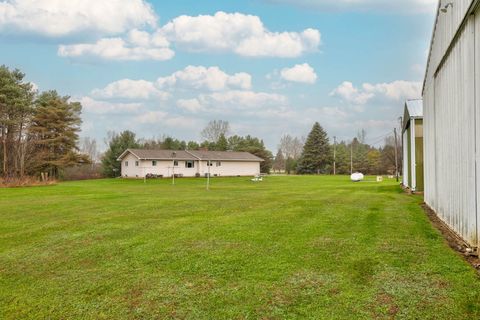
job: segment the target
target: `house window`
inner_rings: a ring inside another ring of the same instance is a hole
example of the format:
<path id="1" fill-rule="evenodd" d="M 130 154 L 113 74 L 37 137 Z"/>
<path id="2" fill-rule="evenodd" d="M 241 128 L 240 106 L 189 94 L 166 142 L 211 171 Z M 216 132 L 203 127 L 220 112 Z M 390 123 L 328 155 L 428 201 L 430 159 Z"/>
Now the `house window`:
<path id="1" fill-rule="evenodd" d="M 139 166 L 139 161 L 135 161 L 135 166 L 139 167 L 137 166 Z"/>
<path id="2" fill-rule="evenodd" d="M 174 160 L 174 166 L 178 166 L 178 160 Z"/>
<path id="3" fill-rule="evenodd" d="M 213 166 L 213 162 L 211 161 L 207 161 L 207 166 Z"/>
<path id="4" fill-rule="evenodd" d="M 125 161 L 124 163 L 125 167 L 128 167 L 128 161 Z"/>
<path id="5" fill-rule="evenodd" d="M 152 166 L 157 166 L 157 161 L 155 160 L 152 161 Z"/>
<path id="6" fill-rule="evenodd" d="M 194 168 L 194 161 L 185 161 L 185 167 L 188 168 Z"/>
<path id="7" fill-rule="evenodd" d="M 217 161 L 216 164 L 217 167 L 220 167 L 221 166 L 221 162 L 219 161 Z"/>

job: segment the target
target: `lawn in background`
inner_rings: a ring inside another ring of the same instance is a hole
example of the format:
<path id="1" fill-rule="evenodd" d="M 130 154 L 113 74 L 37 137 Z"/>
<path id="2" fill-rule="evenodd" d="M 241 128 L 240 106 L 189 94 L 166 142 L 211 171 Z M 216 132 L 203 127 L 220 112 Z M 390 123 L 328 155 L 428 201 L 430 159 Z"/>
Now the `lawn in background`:
<path id="1" fill-rule="evenodd" d="M 205 190 L 205 179 L 177 179 L 174 187 L 169 180 L 99 180 L 61 183 L 55 186 L 7 189 L 0 189 L 0 319 L 155 319 L 173 318 L 188 319 L 288 319 L 299 318 L 322 319 L 480 319 L 480 281 L 475 271 L 448 247 L 437 230 L 433 229 L 419 205 L 421 197 L 403 194 L 394 180 L 353 183 L 346 177 L 266 177 L 263 182 L 253 183 L 247 178 L 213 178 L 210 192 Z"/>

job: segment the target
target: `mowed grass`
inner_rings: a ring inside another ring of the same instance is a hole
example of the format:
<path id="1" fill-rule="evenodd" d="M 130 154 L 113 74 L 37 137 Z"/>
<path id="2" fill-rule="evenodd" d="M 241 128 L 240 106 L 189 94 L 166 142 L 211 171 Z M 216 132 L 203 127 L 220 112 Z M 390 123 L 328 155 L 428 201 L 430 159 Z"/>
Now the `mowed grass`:
<path id="1" fill-rule="evenodd" d="M 351 183 L 347 177 L 267 177 L 263 183 L 254 183 L 245 178 L 212 179 L 211 191 L 205 191 L 205 179 L 179 179 L 174 187 L 169 180 L 146 181 L 132 180 L 100 180 L 62 183 L 56 186 L 8 189 L 0 189 L 0 319 L 296 319 L 480 319 L 480 281 L 475 271 L 447 246 L 439 232 L 432 227 L 419 205 L 421 197 L 403 194 L 395 181 Z"/>

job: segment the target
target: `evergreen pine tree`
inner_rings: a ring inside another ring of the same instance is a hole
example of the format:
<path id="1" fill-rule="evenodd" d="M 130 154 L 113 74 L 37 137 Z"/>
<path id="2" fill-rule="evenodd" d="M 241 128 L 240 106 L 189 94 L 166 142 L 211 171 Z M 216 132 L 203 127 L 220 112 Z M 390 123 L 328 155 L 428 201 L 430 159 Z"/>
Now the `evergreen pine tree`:
<path id="1" fill-rule="evenodd" d="M 55 91 L 49 91 L 41 94 L 36 101 L 31 125 L 29 129 L 30 133 L 34 139 L 35 149 L 34 164 L 30 168 L 34 173 L 39 172 L 48 172 L 51 177 L 58 177 L 61 170 L 67 167 L 82 163 L 88 163 L 88 157 L 79 154 L 77 145 L 78 143 L 81 120 L 81 104 L 77 102 L 69 102 L 69 96 L 62 97 Z"/>
<path id="2" fill-rule="evenodd" d="M 126 149 L 131 148 L 139 148 L 140 146 L 133 132 L 127 130 L 119 134 L 114 134 L 109 143 L 109 149 L 105 153 L 102 159 L 102 168 L 103 174 L 107 177 L 115 177 L 120 175 L 120 171 L 121 163 L 117 159 Z"/>
<path id="3" fill-rule="evenodd" d="M 27 155 L 27 149 L 30 150 L 28 142 L 27 128 L 33 112 L 32 103 L 34 96 L 34 91 L 31 84 L 24 81 L 25 75 L 18 70 L 11 70 L 5 66 L 0 66 L 0 164 L 4 178 L 18 174 L 23 177 Z"/>
<path id="4" fill-rule="evenodd" d="M 302 174 L 319 174 L 325 171 L 328 164 L 329 166 L 330 152 L 330 147 L 327 134 L 317 121 L 308 136 L 297 166 L 297 173 Z"/>
<path id="5" fill-rule="evenodd" d="M 215 150 L 218 151 L 227 151 L 228 147 L 228 142 L 224 134 L 222 132 L 219 137 L 216 143 L 215 144 Z"/>

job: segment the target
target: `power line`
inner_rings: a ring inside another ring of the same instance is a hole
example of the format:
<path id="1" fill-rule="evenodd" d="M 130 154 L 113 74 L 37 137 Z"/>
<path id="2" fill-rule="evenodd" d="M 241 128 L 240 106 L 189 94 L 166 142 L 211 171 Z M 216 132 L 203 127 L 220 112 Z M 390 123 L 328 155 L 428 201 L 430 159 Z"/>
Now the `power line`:
<path id="1" fill-rule="evenodd" d="M 367 139 L 369 143 L 370 144 L 374 144 L 379 142 L 386 138 L 386 137 L 391 136 L 391 132 L 388 132 L 384 134 L 375 138 L 369 139 Z"/>

